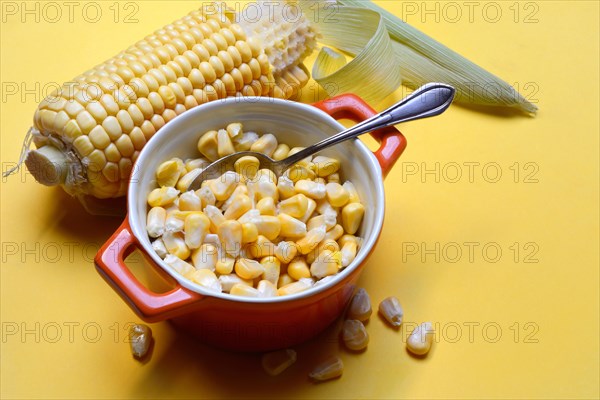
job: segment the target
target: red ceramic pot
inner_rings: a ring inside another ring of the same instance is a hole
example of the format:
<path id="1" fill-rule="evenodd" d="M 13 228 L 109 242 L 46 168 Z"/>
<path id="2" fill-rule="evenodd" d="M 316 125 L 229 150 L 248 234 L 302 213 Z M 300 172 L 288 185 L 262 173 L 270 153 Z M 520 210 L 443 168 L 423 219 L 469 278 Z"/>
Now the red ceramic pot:
<path id="1" fill-rule="evenodd" d="M 99 251 L 95 259 L 96 268 L 104 278 L 143 320 L 150 322 L 167 320 L 195 335 L 205 343 L 229 349 L 247 351 L 264 351 L 292 346 L 315 336 L 335 320 L 344 310 L 352 295 L 357 280 L 379 237 L 383 225 L 385 203 L 383 179 L 406 147 L 406 139 L 393 127 L 382 129 L 371 134 L 381 143 L 379 149 L 373 153 L 359 140 L 346 141 L 321 153 L 341 159 L 344 179 L 354 182 L 366 210 L 359 234 L 364 242 L 352 263 L 333 278 L 295 295 L 271 298 L 246 298 L 211 292 L 177 274 L 154 252 L 146 232 L 146 198 L 155 183 L 154 173 L 159 164 L 172 157 L 189 158 L 197 157 L 196 143 L 203 132 L 221 128 L 232 122 L 242 122 L 245 130 L 273 133 L 280 142 L 293 146 L 308 146 L 345 128 L 333 118 L 347 118 L 358 121 L 371 117 L 376 112 L 359 98 L 353 95 L 342 95 L 311 105 L 269 98 L 230 98 L 205 104 L 182 114 L 162 128 L 145 147 L 137 159 L 131 178 L 127 199 L 128 215 L 120 227 Z M 134 277 L 124 260 L 136 248 L 141 251 L 153 267 L 171 283 L 172 289 L 161 294 L 152 291 Z"/>

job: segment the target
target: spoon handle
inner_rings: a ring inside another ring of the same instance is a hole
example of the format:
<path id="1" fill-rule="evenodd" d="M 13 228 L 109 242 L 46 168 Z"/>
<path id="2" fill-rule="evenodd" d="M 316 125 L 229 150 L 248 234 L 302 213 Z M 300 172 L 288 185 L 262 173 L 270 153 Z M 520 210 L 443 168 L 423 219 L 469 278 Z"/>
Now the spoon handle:
<path id="1" fill-rule="evenodd" d="M 336 144 L 369 132 L 392 125 L 408 121 L 430 117 L 438 115 L 444 112 L 452 102 L 455 94 L 455 89 L 451 86 L 440 83 L 430 83 L 419 88 L 413 92 L 408 96 L 384 111 L 358 124 L 335 135 L 329 137 L 285 159 L 285 166 L 282 166 L 284 170 L 306 157 Z"/>

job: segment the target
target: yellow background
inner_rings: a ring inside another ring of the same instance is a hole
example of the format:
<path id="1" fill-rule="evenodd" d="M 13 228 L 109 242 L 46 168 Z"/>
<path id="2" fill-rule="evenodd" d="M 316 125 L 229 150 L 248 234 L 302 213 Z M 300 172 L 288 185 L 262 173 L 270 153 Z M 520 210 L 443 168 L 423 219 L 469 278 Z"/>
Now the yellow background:
<path id="1" fill-rule="evenodd" d="M 403 125 L 409 147 L 385 182 L 387 210 L 383 235 L 359 283 L 368 290 L 375 304 L 388 295 L 397 295 L 405 307 L 405 329 L 393 332 L 374 314 L 367 327 L 372 339 L 368 351 L 354 355 L 339 348 L 334 329 L 297 348 L 300 360 L 277 379 L 266 376 L 261 370 L 258 356 L 217 351 L 174 331 L 168 323 L 153 324 L 156 343 L 151 361 L 145 364 L 134 361 L 125 342 L 127 323 L 140 321 L 97 274 L 91 261 L 96 250 L 118 226 L 120 220 L 89 216 L 60 189 L 39 186 L 25 171 L 1 182 L 2 255 L 1 280 L 1 398 L 433 398 L 599 398 L 598 153 L 599 115 L 598 92 L 598 5 L 597 1 L 478 2 L 470 21 L 465 3 L 457 2 L 464 15 L 458 21 L 445 2 L 386 2 L 383 6 L 401 16 L 407 4 L 417 8 L 417 14 L 404 15 L 407 21 L 517 86 L 541 108 L 536 119 L 504 112 L 483 113 L 455 105 L 442 117 Z M 62 83 L 197 6 L 196 2 L 139 1 L 117 4 L 120 14 L 114 22 L 113 2 L 98 1 L 103 13 L 98 23 L 86 22 L 81 14 L 86 2 L 77 3 L 71 24 L 64 4 L 59 22 L 48 7 L 38 23 L 33 15 L 3 13 L 1 28 L 1 153 L 3 170 L 16 161 L 38 100 L 34 94 L 20 95 L 39 81 L 38 97 L 54 82 Z M 426 359 L 412 358 L 405 350 L 406 329 L 426 319 L 438 327 L 438 341 Z M 342 379 L 318 385 L 308 382 L 306 375 L 315 361 L 330 352 L 339 352 L 347 366 Z M 375 107 L 381 110 L 407 93 L 400 90 Z M 313 102 L 317 92 L 312 82 L 301 98 Z M 138 22 L 124 23 L 125 16 L 132 11 Z M 433 173 L 421 173 L 439 166 L 439 183 Z M 491 22 L 498 7 L 503 12 L 498 22 Z M 468 163 L 478 163 L 470 180 Z M 496 171 L 503 175 L 493 184 Z M 458 170 L 463 175 L 452 184 Z"/>

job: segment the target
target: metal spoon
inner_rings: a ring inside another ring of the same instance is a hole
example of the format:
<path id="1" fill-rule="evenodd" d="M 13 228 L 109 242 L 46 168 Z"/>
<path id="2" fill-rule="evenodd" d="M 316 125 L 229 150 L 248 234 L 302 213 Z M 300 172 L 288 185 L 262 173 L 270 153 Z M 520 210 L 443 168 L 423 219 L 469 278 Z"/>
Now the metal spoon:
<path id="1" fill-rule="evenodd" d="M 225 172 L 234 170 L 234 163 L 240 158 L 246 156 L 253 156 L 259 160 L 261 169 L 265 168 L 273 171 L 278 178 L 289 168 L 299 161 L 324 149 L 347 140 L 383 127 L 408 121 L 435 116 L 444 112 L 452 102 L 456 90 L 451 86 L 440 83 L 431 83 L 421 87 L 399 102 L 382 112 L 352 127 L 325 139 L 298 152 L 280 161 L 276 161 L 261 153 L 249 151 L 238 152 L 224 157 L 212 163 L 197 176 L 190 184 L 188 190 L 198 190 L 204 180 L 217 178 Z"/>

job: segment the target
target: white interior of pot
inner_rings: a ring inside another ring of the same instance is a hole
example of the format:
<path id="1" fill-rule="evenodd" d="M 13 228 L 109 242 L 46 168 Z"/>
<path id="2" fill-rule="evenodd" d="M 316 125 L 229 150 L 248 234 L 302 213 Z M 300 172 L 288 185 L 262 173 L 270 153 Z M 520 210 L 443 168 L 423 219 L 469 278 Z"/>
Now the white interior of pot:
<path id="1" fill-rule="evenodd" d="M 184 158 L 198 158 L 197 141 L 205 131 L 220 129 L 233 122 L 241 122 L 245 131 L 255 131 L 260 135 L 271 132 L 280 142 L 293 146 L 307 146 L 344 129 L 342 125 L 323 112 L 309 105 L 288 101 L 266 98 L 251 98 L 245 97 L 214 101 L 188 111 L 167 124 L 150 140 L 141 153 L 135 165 L 128 193 L 128 207 L 130 224 L 133 232 L 153 260 L 185 287 L 202 294 L 239 301 L 260 302 L 289 301 L 310 295 L 334 285 L 358 266 L 372 249 L 381 230 L 384 212 L 384 194 L 380 167 L 372 152 L 358 140 L 351 140 L 322 151 L 320 154 L 341 159 L 343 179 L 353 181 L 367 210 L 358 234 L 364 241 L 353 263 L 327 282 L 316 286 L 307 291 L 289 296 L 259 299 L 232 296 L 226 293 L 218 294 L 209 291 L 175 273 L 153 250 L 146 232 L 147 195 L 155 186 L 155 170 L 163 162 L 174 157 Z"/>

